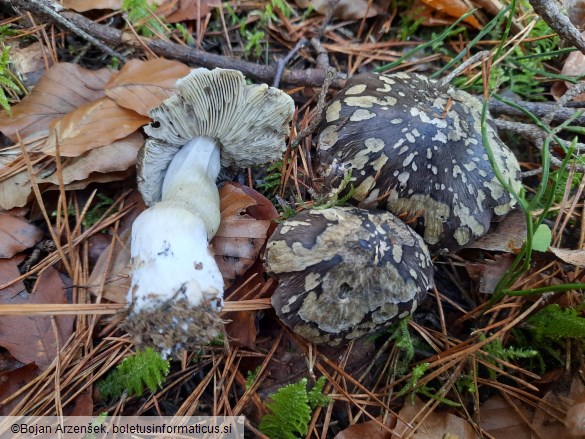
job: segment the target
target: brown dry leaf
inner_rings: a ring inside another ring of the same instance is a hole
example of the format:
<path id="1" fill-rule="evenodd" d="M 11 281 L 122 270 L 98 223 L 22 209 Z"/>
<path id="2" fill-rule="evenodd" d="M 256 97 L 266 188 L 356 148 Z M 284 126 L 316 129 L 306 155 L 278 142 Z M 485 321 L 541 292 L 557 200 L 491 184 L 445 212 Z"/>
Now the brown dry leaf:
<path id="1" fill-rule="evenodd" d="M 44 150 L 48 155 L 55 155 L 55 149 L 58 142 L 60 155 L 64 157 L 76 157 L 94 148 L 109 145 L 115 141 L 126 137 L 142 126 L 149 122 L 149 118 L 138 114 L 131 110 L 121 107 L 107 96 L 81 106 L 66 115 L 52 124 L 49 137 Z"/>
<path id="2" fill-rule="evenodd" d="M 31 190 L 30 180 L 26 172 L 22 172 L 5 180 L 0 183 L 0 208 L 5 209 L 10 209 L 14 207 L 22 207 L 27 203 Z"/>
<path id="3" fill-rule="evenodd" d="M 43 43 L 39 42 L 34 43 L 22 48 L 13 46 L 10 51 L 10 57 L 12 68 L 16 74 L 20 77 L 25 85 L 30 88 L 36 84 L 44 72 L 46 67 L 45 62 L 45 57 L 46 51 L 43 50 Z"/>
<path id="4" fill-rule="evenodd" d="M 56 339 L 51 316 L 18 316 L 3 316 L 0 320 L 0 345 L 8 350 L 15 358 L 24 363 L 34 362 L 41 370 L 45 370 L 53 361 L 58 352 L 57 347 L 62 347 L 72 333 L 74 316 L 55 316 L 54 320 L 60 340 Z M 38 288 L 34 293 L 30 294 L 23 292 L 19 293 L 16 297 L 9 295 L 4 291 L 0 292 L 0 303 L 16 304 L 20 303 L 39 304 L 47 303 L 56 304 L 62 304 L 67 303 L 64 285 L 57 270 L 49 266 L 39 277 L 36 284 Z M 20 274 L 16 270 L 12 278 L 16 277 Z"/>
<path id="5" fill-rule="evenodd" d="M 564 438 L 569 437 L 567 429 L 564 424 L 557 419 L 565 419 L 566 406 L 558 395 L 552 391 L 548 391 L 542 398 L 535 412 L 531 422 L 532 430 L 532 439 L 538 439 L 543 437 L 554 438 Z M 556 419 L 554 415 L 558 416 Z"/>
<path id="6" fill-rule="evenodd" d="M 257 331 L 256 322 L 256 312 L 246 311 L 228 312 L 228 321 L 225 326 L 226 333 L 231 346 L 236 345 L 246 347 L 251 350 L 255 350 L 256 346 Z"/>
<path id="7" fill-rule="evenodd" d="M 16 131 L 23 138 L 29 135 L 35 134 L 39 135 L 46 134 L 52 121 L 76 109 L 81 105 L 104 96 L 104 86 L 109 81 L 112 74 L 110 70 L 104 69 L 93 71 L 82 68 L 77 65 L 65 63 L 60 63 L 48 70 L 30 94 L 19 103 L 12 107 L 12 114 L 10 118 L 4 111 L 0 116 L 0 130 L 13 141 L 17 143 Z"/>
<path id="8" fill-rule="evenodd" d="M 378 439 L 392 439 L 393 435 L 386 429 L 385 429 L 376 422 L 373 420 L 352 425 L 337 434 L 334 439 L 361 439 L 365 438 Z M 389 429 L 392 426 L 388 425 Z"/>
<path id="9" fill-rule="evenodd" d="M 368 18 L 386 13 L 384 9 L 374 2 L 368 8 L 369 0 L 340 0 L 334 5 L 332 13 L 334 17 L 343 19 L 344 20 L 351 20 L 362 19 L 364 15 Z M 318 12 L 323 15 L 327 13 L 329 6 L 329 0 L 295 0 L 295 3 L 301 8 L 305 9 L 311 6 Z"/>
<path id="10" fill-rule="evenodd" d="M 174 93 L 176 81 L 190 73 L 191 68 L 179 62 L 158 58 L 149 61 L 131 60 L 121 69 L 120 73 L 113 77 L 107 85 L 105 93 L 119 105 L 132 110 L 147 117 L 150 110 L 157 106 Z"/>
<path id="11" fill-rule="evenodd" d="M 114 247 L 112 252 L 111 249 L 112 243 L 103 252 L 96 263 L 94 268 L 88 280 L 89 290 L 92 295 L 97 296 L 101 293 L 101 297 L 116 303 L 125 303 L 130 285 L 129 269 L 130 267 L 130 238 L 131 230 L 128 229 L 121 232 L 117 238 L 113 242 Z M 99 287 L 104 281 L 104 287 L 101 291 Z M 111 258 L 109 268 L 107 264 L 109 257 Z"/>
<path id="12" fill-rule="evenodd" d="M 138 132 L 134 132 L 125 138 L 114 142 L 109 145 L 95 148 L 67 162 L 63 165 L 62 174 L 63 181 L 65 185 L 69 184 L 75 181 L 82 181 L 88 179 L 92 173 L 98 173 L 107 174 L 119 171 L 123 171 L 135 165 L 137 153 L 144 143 L 144 137 Z M 38 180 L 39 183 L 47 182 L 58 185 L 59 181 L 57 173 L 54 173 L 49 176 Z"/>
<path id="13" fill-rule="evenodd" d="M 26 384 L 33 380 L 40 373 L 38 367 L 33 363 L 31 363 L 10 371 L 0 373 L 0 416 L 8 416 L 13 408 L 21 401 L 25 394 L 13 399 L 7 403 L 3 403 L 6 399 L 12 396 L 22 388 Z"/>
<path id="14" fill-rule="evenodd" d="M 20 255 L 9 259 L 0 259 L 0 285 L 6 285 L 14 279 L 20 276 L 20 273 L 17 266 L 24 261 L 24 257 Z M 0 290 L 0 303 L 2 303 L 2 298 L 15 296 L 25 290 L 23 282 L 19 281 L 4 289 Z"/>
<path id="15" fill-rule="evenodd" d="M 569 397 L 571 401 L 565 420 L 565 425 L 568 431 L 568 435 L 575 438 L 579 437 L 581 438 L 585 437 L 585 386 L 581 378 L 578 374 L 575 374 L 570 387 Z"/>
<path id="16" fill-rule="evenodd" d="M 35 245 L 43 236 L 42 231 L 35 226 L 20 218 L 11 215 L 0 213 L 0 258 L 10 258 L 16 254 Z"/>
<path id="17" fill-rule="evenodd" d="M 577 267 L 585 267 L 585 250 L 575 250 L 550 247 L 549 249 L 552 253 L 564 262 L 573 265 Z"/>
<path id="18" fill-rule="evenodd" d="M 519 401 L 515 400 L 515 407 L 511 407 L 509 403 L 501 396 L 495 396 L 490 398 L 481 405 L 480 410 L 480 424 L 481 428 L 494 437 L 502 439 L 531 439 L 531 430 L 523 419 L 532 419 L 532 413 L 523 405 Z"/>
<path id="19" fill-rule="evenodd" d="M 121 8 L 122 0 L 63 0 L 62 3 L 63 7 L 69 9 L 73 10 L 77 12 L 85 12 L 89 10 L 100 9 L 105 9 L 118 10 Z"/>
<path id="20" fill-rule="evenodd" d="M 564 4 L 569 18 L 572 23 L 578 27 L 582 29 L 585 24 L 585 2 L 582 0 L 564 0 Z"/>
<path id="21" fill-rule="evenodd" d="M 395 430 L 402 438 L 413 431 L 405 422 L 416 426 L 415 433 L 407 437 L 414 439 L 435 439 L 443 437 L 444 434 L 449 433 L 455 435 L 460 439 L 473 439 L 477 438 L 475 431 L 470 423 L 464 419 L 448 412 L 436 410 L 427 415 L 425 405 L 419 398 L 415 398 L 414 406 L 409 400 L 405 404 L 398 415 L 398 422 Z M 413 420 L 422 409 L 425 413 L 425 418 L 421 425 Z"/>
<path id="22" fill-rule="evenodd" d="M 515 256 L 508 253 L 501 255 L 495 255 L 493 260 L 486 260 L 481 263 L 466 263 L 465 267 L 472 280 L 473 280 L 479 283 L 479 292 L 485 294 L 493 294 L 497 285 L 501 279 L 515 260 Z"/>
<path id="23" fill-rule="evenodd" d="M 188 20 L 194 20 L 205 16 L 210 12 L 210 8 L 221 6 L 221 0 L 177 0 L 170 0 L 177 3 L 171 10 L 172 12 L 165 15 L 166 20 L 171 23 L 176 23 Z"/>
<path id="24" fill-rule="evenodd" d="M 571 52 L 567 57 L 562 67 L 561 74 L 565 76 L 576 77 L 585 75 L 585 55 L 578 51 L 574 52 Z M 551 92 L 554 98 L 558 100 L 570 89 L 576 85 L 566 81 L 556 81 L 551 89 Z M 585 93 L 573 97 L 572 101 L 579 102 L 585 101 Z M 582 32 L 581 36 L 585 37 L 585 32 Z"/>
<path id="25" fill-rule="evenodd" d="M 489 233 L 466 247 L 468 248 L 477 248 L 490 251 L 496 251 L 512 253 L 517 253 L 524 243 L 526 239 L 527 228 L 524 213 L 518 210 L 513 210 L 501 221 L 497 224 L 495 230 Z"/>
<path id="26" fill-rule="evenodd" d="M 441 13 L 457 19 L 469 12 L 471 10 L 467 4 L 462 0 L 422 0 L 422 2 Z M 464 21 L 479 30 L 483 28 L 474 16 L 468 16 Z"/>
<path id="27" fill-rule="evenodd" d="M 82 392 L 77 396 L 73 402 L 73 406 L 71 412 L 66 414 L 69 416 L 93 416 L 93 409 L 94 405 L 92 393 L 92 386 Z"/>
<path id="28" fill-rule="evenodd" d="M 219 229 L 211 243 L 217 261 L 227 287 L 233 280 L 247 271 L 253 264 L 266 240 L 268 230 L 271 224 L 271 219 L 278 215 L 274 209 L 274 216 L 255 219 L 249 209 L 260 204 L 257 200 L 265 199 L 264 206 L 271 203 L 257 192 L 234 183 L 226 183 L 220 190 L 220 200 L 221 222 Z"/>

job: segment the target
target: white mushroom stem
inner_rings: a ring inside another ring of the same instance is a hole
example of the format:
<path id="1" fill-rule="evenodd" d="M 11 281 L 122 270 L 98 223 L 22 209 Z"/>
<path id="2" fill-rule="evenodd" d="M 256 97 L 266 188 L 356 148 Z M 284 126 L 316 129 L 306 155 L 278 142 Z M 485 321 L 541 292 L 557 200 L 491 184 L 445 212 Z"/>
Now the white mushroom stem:
<path id="1" fill-rule="evenodd" d="M 163 185 L 161 201 L 143 212 L 134 222 L 132 230 L 131 255 L 132 265 L 132 281 L 128 299 L 133 303 L 132 314 L 155 309 L 170 301 L 186 299 L 190 308 L 202 304 L 218 312 L 223 305 L 223 279 L 207 243 L 217 231 L 220 222 L 219 197 L 216 181 L 220 168 L 220 158 L 219 149 L 214 140 L 208 137 L 196 137 L 181 148 L 174 157 L 167 170 Z"/>

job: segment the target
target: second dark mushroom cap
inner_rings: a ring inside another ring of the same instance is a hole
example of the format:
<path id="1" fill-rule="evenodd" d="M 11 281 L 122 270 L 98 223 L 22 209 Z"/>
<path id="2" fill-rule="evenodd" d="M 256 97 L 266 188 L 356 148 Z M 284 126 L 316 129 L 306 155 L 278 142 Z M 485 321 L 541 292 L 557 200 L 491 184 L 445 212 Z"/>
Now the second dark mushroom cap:
<path id="1" fill-rule="evenodd" d="M 347 173 L 351 172 L 351 184 L 355 189 L 352 202 L 366 208 L 384 208 L 399 216 L 420 233 L 433 250 L 456 249 L 487 233 L 491 221 L 501 218 L 512 209 L 516 201 L 497 179 L 489 160 L 482 138 L 482 103 L 470 94 L 417 74 L 401 73 L 389 75 L 366 73 L 352 77 L 326 109 L 319 139 L 317 166 L 320 175 L 324 177 L 326 190 L 335 191 Z M 498 137 L 489 115 L 487 121 L 487 137 L 498 168 L 504 178 L 516 191 L 520 190 L 519 165 L 514 155 Z"/>
<path id="2" fill-rule="evenodd" d="M 294 331 L 313 342 L 337 345 L 344 340 L 352 340 L 385 327 L 411 314 L 419 302 L 433 285 L 433 268 L 428 249 L 421 238 L 392 214 L 382 211 L 369 211 L 357 208 L 332 208 L 304 211 L 279 225 L 267 243 L 266 262 L 268 271 L 279 279 L 279 285 L 272 298 L 272 303 L 280 319 Z"/>

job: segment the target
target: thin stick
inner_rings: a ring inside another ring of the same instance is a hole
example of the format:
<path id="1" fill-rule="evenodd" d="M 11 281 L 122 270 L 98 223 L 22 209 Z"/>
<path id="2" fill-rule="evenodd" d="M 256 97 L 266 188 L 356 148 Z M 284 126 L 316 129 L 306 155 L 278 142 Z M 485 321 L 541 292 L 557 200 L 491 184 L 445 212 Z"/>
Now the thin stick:
<path id="1" fill-rule="evenodd" d="M 48 15 L 51 19 L 77 35 L 91 43 L 106 53 L 121 60 L 122 62 L 126 62 L 125 56 L 107 46 L 102 42 L 77 26 L 62 16 L 59 12 L 63 11 L 64 8 L 60 5 L 54 3 L 49 0 L 26 0 L 34 6 L 36 10 L 41 11 L 46 15 Z M 10 5 L 10 1 L 7 3 Z"/>

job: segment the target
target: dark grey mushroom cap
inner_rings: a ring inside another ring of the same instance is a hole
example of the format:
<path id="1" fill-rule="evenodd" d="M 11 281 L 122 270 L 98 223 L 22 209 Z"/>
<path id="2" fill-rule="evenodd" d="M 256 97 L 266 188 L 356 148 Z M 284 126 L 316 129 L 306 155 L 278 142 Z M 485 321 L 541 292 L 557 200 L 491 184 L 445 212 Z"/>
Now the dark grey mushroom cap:
<path id="1" fill-rule="evenodd" d="M 152 123 L 143 128 L 149 137 L 137 158 L 138 187 L 147 205 L 152 205 L 160 199 L 163 179 L 170 162 L 178 150 L 192 139 L 199 136 L 208 136 L 221 145 L 221 167 L 230 170 L 270 162 L 280 158 L 286 148 L 285 139 L 289 135 L 290 124 L 294 111 L 294 102 L 285 92 L 265 85 L 247 85 L 241 71 L 219 69 L 209 70 L 199 67 L 177 82 L 177 93 L 149 112 Z"/>
<path id="2" fill-rule="evenodd" d="M 291 329 L 312 342 L 336 345 L 345 340 L 351 340 L 380 329 L 412 313 L 421 299 L 433 285 L 433 268 L 429 252 L 422 238 L 389 212 L 366 210 L 353 207 L 304 211 L 279 225 L 267 243 L 266 264 L 268 272 L 279 279 L 279 284 L 271 300 L 279 317 Z"/>
<path id="3" fill-rule="evenodd" d="M 319 139 L 317 167 L 328 191 L 339 191 L 339 185 L 347 172 L 351 171 L 351 186 L 356 188 L 351 201 L 361 207 L 386 209 L 397 215 L 418 231 L 433 250 L 457 249 L 488 232 L 491 221 L 501 218 L 511 210 L 516 202 L 496 178 L 482 140 L 481 124 L 482 102 L 465 92 L 414 73 L 380 74 L 366 73 L 352 77 L 326 109 Z M 520 190 L 519 165 L 514 155 L 498 137 L 492 119 L 488 116 L 487 135 L 498 168 L 506 181 L 510 182 L 516 191 Z"/>

